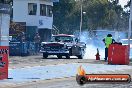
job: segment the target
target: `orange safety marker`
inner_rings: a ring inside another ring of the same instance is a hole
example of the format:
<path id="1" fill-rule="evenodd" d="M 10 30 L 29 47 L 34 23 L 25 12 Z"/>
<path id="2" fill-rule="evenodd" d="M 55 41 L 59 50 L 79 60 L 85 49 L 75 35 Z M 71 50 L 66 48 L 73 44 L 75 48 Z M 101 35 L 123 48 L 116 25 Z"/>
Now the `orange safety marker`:
<path id="1" fill-rule="evenodd" d="M 97 54 L 94 56 L 96 56 L 96 60 L 100 60 L 100 57 L 98 47 L 97 49 Z"/>

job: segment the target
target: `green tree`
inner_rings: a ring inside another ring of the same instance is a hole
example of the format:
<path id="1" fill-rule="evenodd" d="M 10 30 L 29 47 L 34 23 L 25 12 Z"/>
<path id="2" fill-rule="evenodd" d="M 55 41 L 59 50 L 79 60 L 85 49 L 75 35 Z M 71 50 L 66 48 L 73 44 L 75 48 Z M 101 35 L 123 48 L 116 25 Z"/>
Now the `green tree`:
<path id="1" fill-rule="evenodd" d="M 86 12 L 86 14 L 83 14 L 83 21 L 82 30 L 86 29 L 93 30 L 97 29 L 98 27 L 112 29 L 121 30 L 128 27 L 123 23 L 127 23 L 129 13 L 123 11 L 123 8 L 118 4 L 119 0 L 109 0 L 111 1 L 105 0 L 83 0 L 83 3 L 80 2 L 80 1 L 68 0 L 62 0 L 58 3 L 55 3 L 54 6 L 54 25 L 55 25 L 60 29 L 61 33 L 73 33 L 75 30 L 79 30 L 80 22 L 80 4 L 84 5 L 83 6 L 83 12 Z M 125 17 L 126 15 L 127 13 L 127 17 Z"/>
<path id="2" fill-rule="evenodd" d="M 57 25 L 57 27 L 61 32 L 62 33 L 73 33 L 71 32 L 75 29 L 71 29 L 77 26 L 76 22 L 78 22 L 77 17 L 78 16 L 72 15 L 71 14 L 74 8 L 75 2 L 74 0 L 60 0 L 60 2 L 58 3 L 54 3 L 53 11 L 54 15 L 54 23 L 53 23 L 56 27 Z"/>

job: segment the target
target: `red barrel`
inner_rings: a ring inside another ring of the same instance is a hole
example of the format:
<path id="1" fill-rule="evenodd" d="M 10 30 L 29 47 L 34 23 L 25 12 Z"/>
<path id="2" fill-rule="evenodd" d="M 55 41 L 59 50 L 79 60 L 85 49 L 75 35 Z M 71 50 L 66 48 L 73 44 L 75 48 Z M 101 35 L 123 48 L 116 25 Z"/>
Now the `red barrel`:
<path id="1" fill-rule="evenodd" d="M 130 47 L 127 45 L 111 44 L 108 50 L 108 64 L 115 64 L 128 65 L 129 63 L 129 55 Z"/>

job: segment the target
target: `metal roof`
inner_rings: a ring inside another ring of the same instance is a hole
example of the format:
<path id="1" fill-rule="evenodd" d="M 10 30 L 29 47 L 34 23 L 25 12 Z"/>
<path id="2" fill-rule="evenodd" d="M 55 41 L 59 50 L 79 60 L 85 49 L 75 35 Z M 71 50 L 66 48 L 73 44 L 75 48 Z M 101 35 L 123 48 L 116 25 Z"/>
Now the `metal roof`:
<path id="1" fill-rule="evenodd" d="M 59 34 L 57 35 L 52 35 L 55 36 L 65 36 L 74 37 L 74 35 L 63 34 Z"/>
<path id="2" fill-rule="evenodd" d="M 123 40 L 129 40 L 127 39 L 120 39 Z M 130 40 L 132 40 L 131 38 Z"/>
<path id="3" fill-rule="evenodd" d="M 59 2 L 59 0 L 43 0 L 46 1 L 55 2 Z"/>

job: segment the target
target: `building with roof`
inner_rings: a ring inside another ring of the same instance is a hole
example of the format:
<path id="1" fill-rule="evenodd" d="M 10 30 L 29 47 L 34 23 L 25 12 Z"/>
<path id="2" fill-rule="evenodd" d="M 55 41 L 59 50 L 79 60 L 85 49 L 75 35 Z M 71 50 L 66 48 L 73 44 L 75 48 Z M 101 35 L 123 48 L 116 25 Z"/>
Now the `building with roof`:
<path id="1" fill-rule="evenodd" d="M 29 34 L 31 38 L 33 38 L 36 32 L 40 32 L 39 33 L 41 37 L 42 41 L 46 41 L 50 40 L 51 34 L 52 34 L 53 20 L 53 14 L 52 10 L 53 6 L 53 2 L 59 2 L 59 0 L 13 0 L 13 12 L 12 10 L 13 14 L 13 22 L 21 22 L 26 24 L 26 33 L 28 36 Z"/>

